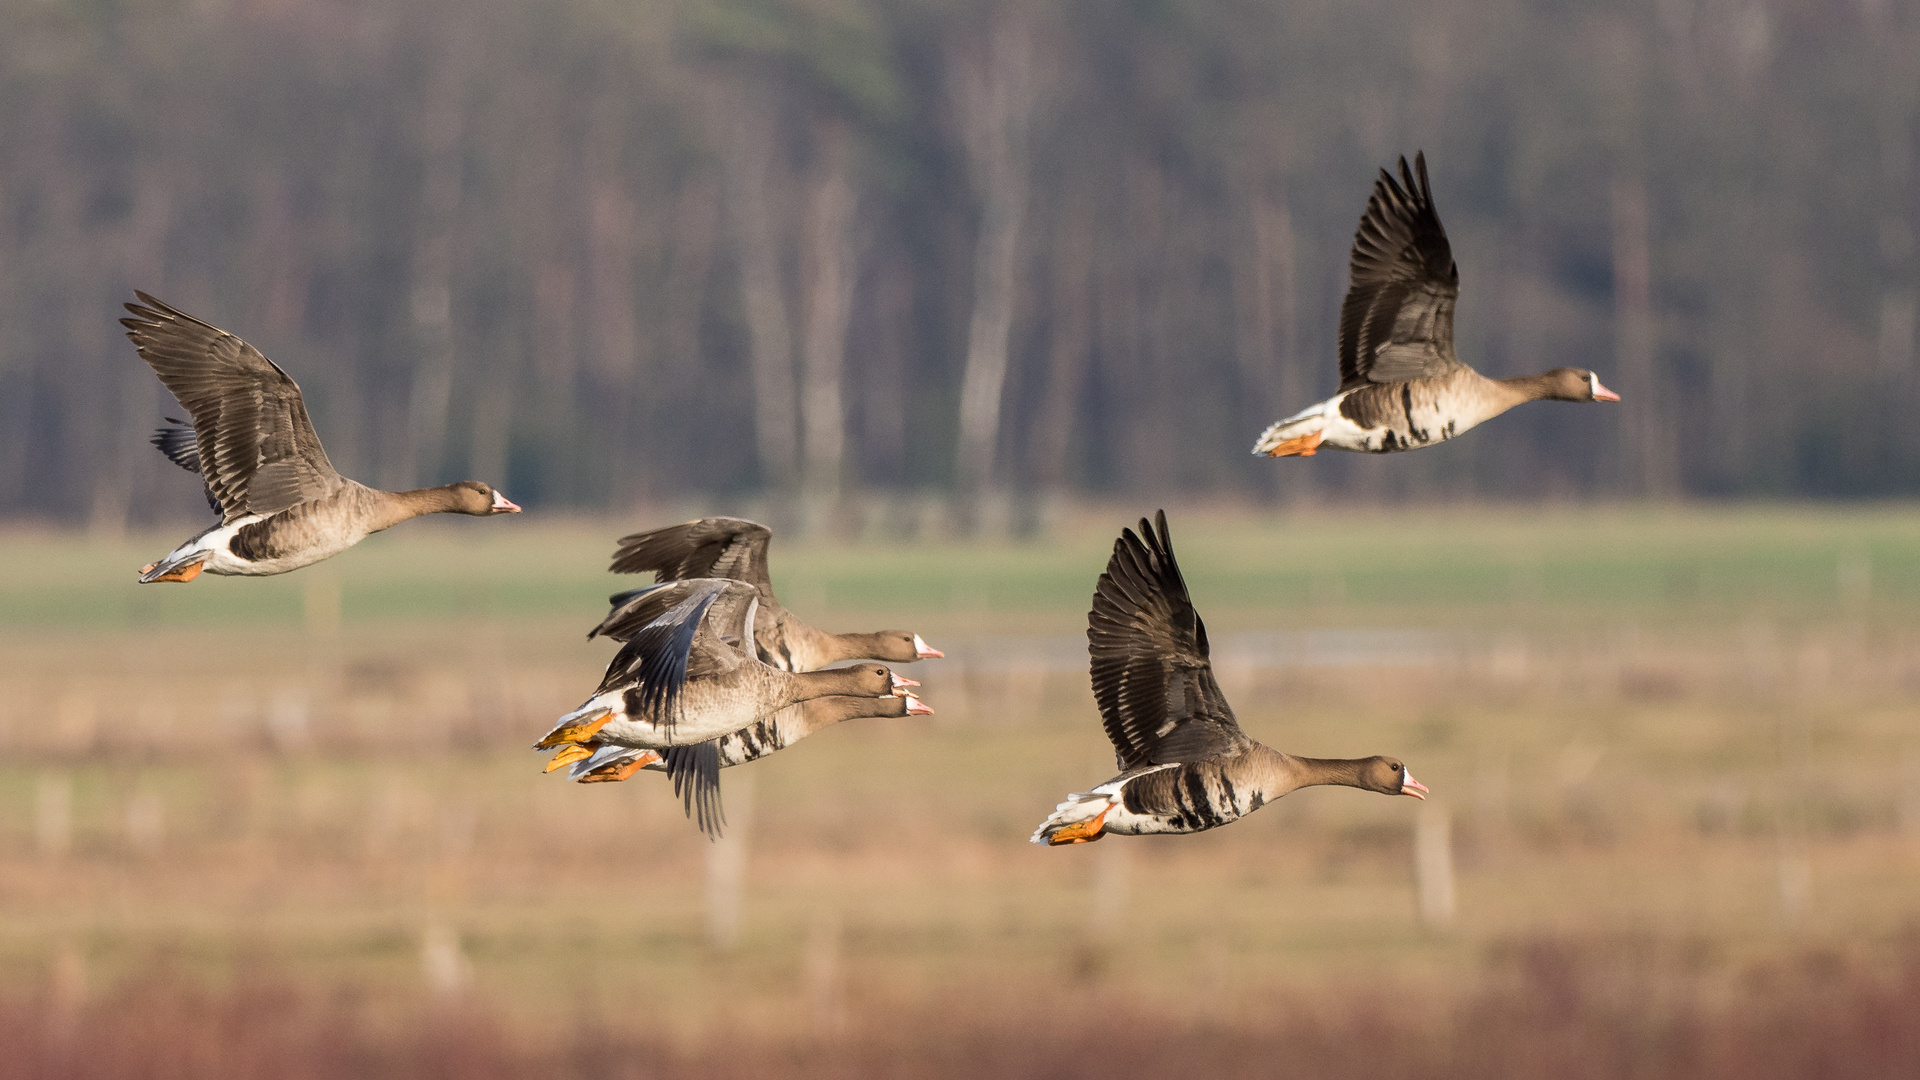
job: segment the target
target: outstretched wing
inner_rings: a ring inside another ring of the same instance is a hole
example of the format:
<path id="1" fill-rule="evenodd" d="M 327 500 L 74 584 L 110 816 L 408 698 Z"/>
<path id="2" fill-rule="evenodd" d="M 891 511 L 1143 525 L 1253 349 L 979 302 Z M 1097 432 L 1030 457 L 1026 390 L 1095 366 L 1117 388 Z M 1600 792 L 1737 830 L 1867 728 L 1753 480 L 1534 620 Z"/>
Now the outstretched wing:
<path id="1" fill-rule="evenodd" d="M 666 582 L 609 596 L 610 612 L 588 635 L 589 640 L 603 636 L 624 643 L 689 594 L 690 582 Z M 691 579 L 695 582 L 721 581 L 724 585 L 706 621 L 706 630 L 747 656 L 758 655 L 745 644 L 752 639 L 754 621 L 758 612 L 759 592 L 745 582 L 731 582 L 724 579 Z"/>
<path id="2" fill-rule="evenodd" d="M 742 662 L 744 654 L 735 642 L 751 631 L 751 619 L 757 603 L 757 592 L 744 583 L 718 579 L 696 579 L 657 587 L 630 604 L 625 616 L 632 624 L 613 635 L 626 641 L 610 662 L 596 695 L 620 690 L 629 694 L 632 708 L 659 721 L 668 731 L 679 714 L 679 698 L 689 678 L 715 673 Z"/>
<path id="3" fill-rule="evenodd" d="M 250 514 L 268 514 L 333 493 L 343 484 L 317 439 L 296 383 L 260 352 L 237 337 L 183 313 L 139 291 L 140 304 L 125 304 L 134 317 L 120 319 L 138 352 L 192 416 L 198 464 L 226 524 Z"/>
<path id="4" fill-rule="evenodd" d="M 1139 534 L 1123 529 L 1107 568 L 1098 582 L 1088 623 L 1092 689 L 1122 771 L 1158 764 L 1190 762 L 1240 751 L 1252 743 L 1240 729 L 1211 671 L 1205 626 L 1193 607 L 1171 548 L 1165 515 L 1161 510 L 1152 524 L 1142 519 Z"/>
<path id="5" fill-rule="evenodd" d="M 709 517 L 621 538 L 609 569 L 616 573 L 653 572 L 659 582 L 704 578 L 726 578 L 748 582 L 772 598 L 767 556 L 771 533 L 767 527 L 747 520 L 727 517 Z"/>
<path id="6" fill-rule="evenodd" d="M 192 426 L 183 421 L 170 417 L 166 417 L 167 426 L 157 429 L 150 442 L 170 460 L 184 469 L 198 475 L 201 471 L 196 434 Z M 210 486 L 205 486 L 204 493 L 209 505 L 216 513 L 220 513 L 221 508 Z"/>
<path id="7" fill-rule="evenodd" d="M 709 740 L 701 743 L 668 747 L 664 752 L 665 768 L 672 780 L 675 794 L 681 797 L 686 813 L 697 821 L 702 832 L 714 840 L 720 836 L 725 822 L 719 787 L 720 752 L 718 740 Z"/>
<path id="8" fill-rule="evenodd" d="M 1355 236 L 1350 259 L 1350 285 L 1342 307 L 1338 342 L 1342 391 L 1373 383 L 1390 383 L 1444 374 L 1460 366 L 1453 350 L 1453 320 L 1459 277 L 1447 238 L 1434 207 L 1422 152 L 1410 171 L 1404 158 L 1399 159 L 1400 181 L 1382 169 Z"/>
<path id="9" fill-rule="evenodd" d="M 671 606 L 666 597 L 681 595 L 668 589 L 669 582 L 615 594 L 609 597 L 610 610 L 607 616 L 589 632 L 588 639 L 604 637 L 623 642 L 629 641 L 636 632 L 664 612 L 665 606 Z"/>

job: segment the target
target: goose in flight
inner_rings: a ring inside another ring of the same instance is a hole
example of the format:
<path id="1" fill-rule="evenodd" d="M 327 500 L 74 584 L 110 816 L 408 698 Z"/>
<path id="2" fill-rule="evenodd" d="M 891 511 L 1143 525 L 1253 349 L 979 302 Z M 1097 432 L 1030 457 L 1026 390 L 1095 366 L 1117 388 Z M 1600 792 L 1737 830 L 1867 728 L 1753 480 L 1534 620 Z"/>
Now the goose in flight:
<path id="1" fill-rule="evenodd" d="M 653 586 L 627 603 L 595 631 L 622 642 L 592 698 L 562 717 L 533 748 L 543 751 L 586 742 L 658 751 L 690 814 L 697 814 L 702 830 L 717 836 L 722 820 L 718 797 L 721 739 L 779 710 L 810 699 L 834 695 L 885 697 L 917 685 L 875 662 L 826 671 L 797 673 L 779 670 L 757 659 L 753 646 L 757 593 L 751 585 L 730 579 L 696 578 Z"/>
<path id="2" fill-rule="evenodd" d="M 202 571 L 222 575 L 263 576 L 289 572 L 338 554 L 367 536 L 424 513 L 459 513 L 480 516 L 520 512 L 520 508 L 485 483 L 470 481 L 401 492 L 376 490 L 339 475 L 330 463 L 307 414 L 298 386 L 284 371 L 245 341 L 138 291 L 139 304 L 125 304 L 132 317 L 120 319 L 139 354 L 191 415 L 191 425 L 174 419 L 151 440 L 173 462 L 204 477 L 207 500 L 222 519 L 140 571 L 140 583 L 193 581 Z"/>
<path id="3" fill-rule="evenodd" d="M 1108 834 L 1196 833 L 1230 823 L 1302 786 L 1339 785 L 1424 799 L 1427 791 L 1398 759 L 1378 756 L 1356 759 L 1322 759 L 1293 756 L 1264 746 L 1242 732 L 1212 673 L 1205 626 L 1192 605 L 1172 549 L 1164 511 L 1151 523 L 1141 520 L 1139 534 L 1123 529 L 1107 568 L 1098 581 L 1088 629 L 1092 687 L 1108 737 L 1116 749 L 1119 775 L 1060 804 L 1032 835 L 1032 842 L 1054 846 L 1095 841 Z"/>
<path id="4" fill-rule="evenodd" d="M 775 667 L 794 672 L 812 671 L 843 660 L 866 659 L 901 663 L 944 656 L 915 633 L 902 630 L 839 634 L 825 632 L 808 625 L 783 606 L 773 592 L 767 562 L 772 530 L 755 522 L 729 517 L 710 517 L 622 537 L 609 568 L 614 573 L 654 572 L 657 583 L 700 577 L 735 579 L 752 585 L 759 593 L 755 638 L 761 660 Z M 638 593 L 613 597 L 614 609 L 608 620 L 618 619 L 622 600 Z"/>
<path id="5" fill-rule="evenodd" d="M 853 719 L 931 715 L 935 712 L 910 693 L 879 698 L 840 696 L 814 698 L 780 710 L 750 726 L 715 739 L 721 769 L 761 759 L 827 727 Z M 549 772 L 571 763 L 570 778 L 583 783 L 624 781 L 641 769 L 666 771 L 665 759 L 658 750 L 589 743 L 563 746 L 543 770 Z"/>
<path id="6" fill-rule="evenodd" d="M 1446 235 L 1435 210 L 1423 154 L 1417 154 L 1412 170 L 1401 157 L 1398 180 L 1382 169 L 1356 233 L 1350 257 L 1350 286 L 1342 306 L 1338 343 L 1341 384 L 1333 397 L 1267 427 L 1252 451 L 1265 456 L 1312 456 L 1322 447 L 1375 454 L 1415 449 L 1446 441 L 1520 404 L 1537 400 L 1585 402 L 1621 400 L 1589 370 L 1565 367 L 1530 376 L 1496 379 L 1485 377 L 1456 358 L 1452 325 L 1460 278 Z"/>

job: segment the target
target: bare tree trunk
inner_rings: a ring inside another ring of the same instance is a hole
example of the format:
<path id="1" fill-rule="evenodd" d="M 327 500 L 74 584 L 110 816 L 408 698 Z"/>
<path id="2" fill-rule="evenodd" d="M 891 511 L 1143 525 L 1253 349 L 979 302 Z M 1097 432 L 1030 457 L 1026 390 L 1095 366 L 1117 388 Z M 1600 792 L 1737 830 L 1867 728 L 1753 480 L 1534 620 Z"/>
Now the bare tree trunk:
<path id="1" fill-rule="evenodd" d="M 724 192 L 736 246 L 743 312 L 748 326 L 753 382 L 756 439 L 764 485 L 777 492 L 791 491 L 796 477 L 797 440 L 794 403 L 795 385 L 791 319 L 781 271 L 781 246 L 772 202 L 777 193 L 775 131 L 769 107 L 751 88 L 734 91 L 715 85 L 707 107 L 724 163 Z"/>
<path id="2" fill-rule="evenodd" d="M 828 119 L 819 123 L 801 250 L 802 330 L 800 406 L 805 454 L 804 488 L 810 529 L 839 502 L 846 443 L 846 414 L 843 389 L 843 369 L 862 244 L 855 212 L 857 200 L 851 175 L 852 135 L 842 121 Z"/>
<path id="3" fill-rule="evenodd" d="M 252 177 L 252 200 L 258 223 L 250 238 L 249 260 L 263 271 L 265 279 L 260 297 L 262 328 L 277 339 L 290 340 L 303 333 L 307 300 L 310 265 L 309 245 L 304 242 L 294 216 L 287 182 L 281 169 L 260 167 Z"/>
<path id="4" fill-rule="evenodd" d="M 469 476 L 505 490 L 510 483 L 508 447 L 512 417 L 513 387 L 512 368 L 498 356 L 487 356 L 474 367 L 475 388 L 468 459 Z"/>
<path id="5" fill-rule="evenodd" d="M 1657 342 L 1650 295 L 1649 221 L 1644 181 L 1640 174 L 1621 172 L 1612 181 L 1613 245 L 1616 350 L 1626 411 L 1622 426 L 1627 492 L 1653 499 L 1670 499 L 1678 495 L 1676 450 L 1666 418 L 1672 411 L 1656 366 Z"/>
<path id="6" fill-rule="evenodd" d="M 870 338 L 859 347 L 862 362 L 854 393 L 859 409 L 855 462 L 857 481 L 898 490 L 905 484 L 911 414 L 912 330 L 913 282 L 910 265 L 897 248 L 876 253 L 872 275 Z"/>
<path id="7" fill-rule="evenodd" d="M 974 296 L 961 394 L 956 472 L 961 492 L 974 495 L 993 483 L 1003 392 L 1007 374 L 1020 250 L 1030 182 L 1027 137 L 1033 105 L 1031 31 L 1017 4 L 1002 5 L 993 15 L 984 57 L 959 61 L 953 66 L 954 106 L 979 207 L 980 221 L 974 256 Z"/>
<path id="8" fill-rule="evenodd" d="M 673 211 L 671 260 L 661 294 L 662 309 L 656 345 L 658 359 L 653 366 L 656 370 L 692 371 L 698 368 L 703 305 L 714 260 L 719 212 L 719 193 L 711 176 L 690 177 L 677 194 Z"/>
<path id="9" fill-rule="evenodd" d="M 86 412 L 98 416 L 105 435 L 91 441 L 107 449 L 96 457 L 91 502 L 88 511 L 88 531 L 96 536 L 117 537 L 125 531 L 132 503 L 132 480 L 139 468 L 135 456 L 148 452 L 144 439 L 129 437 L 154 421 L 146 409 L 155 398 L 157 384 L 144 363 L 119 363 L 105 384 L 113 388 L 111 400 Z M 172 223 L 174 180 L 161 167 L 139 168 L 133 208 L 121 237 L 119 264 L 141 282 L 140 288 L 156 291 L 165 289 L 166 241 Z M 107 355 L 111 323 L 88 312 L 75 312 L 85 319 L 87 326 L 74 328 L 73 339 L 81 342 L 105 338 L 100 354 Z"/>
<path id="10" fill-rule="evenodd" d="M 1917 326 L 1920 322 L 1920 294 L 1916 290 L 1915 266 L 1916 238 L 1912 214 L 1916 148 L 1912 130 L 1914 78 L 1910 68 L 1907 79 L 1887 78 L 1895 87 L 1883 97 L 1881 123 L 1881 163 L 1887 202 L 1879 228 L 1881 255 L 1884 270 L 1879 325 L 1879 365 L 1883 378 L 1899 383 L 1913 374 Z"/>
<path id="11" fill-rule="evenodd" d="M 1173 264 L 1180 255 L 1173 241 L 1178 210 L 1165 167 L 1153 154 L 1135 150 L 1123 166 L 1125 194 L 1121 229 L 1127 243 L 1116 256 L 1116 299 L 1101 301 L 1101 317 L 1114 323 L 1112 338 L 1120 344 L 1109 365 L 1105 348 L 1101 359 L 1110 385 L 1129 388 L 1130 392 L 1114 398 L 1114 455 L 1127 486 L 1136 491 L 1159 494 L 1173 489 L 1179 433 L 1171 365 L 1165 362 L 1171 340 L 1171 280 L 1181 276 Z"/>
<path id="12" fill-rule="evenodd" d="M 615 161 L 596 161 L 589 164 L 591 179 L 588 244 L 589 275 L 588 310 L 593 312 L 586 331 L 590 338 L 588 358 L 595 376 L 616 386 L 638 378 L 641 359 L 637 318 L 636 237 L 636 205 L 620 179 Z M 600 153 L 590 151 L 589 158 L 600 158 Z"/>
<path id="13" fill-rule="evenodd" d="M 651 322 L 657 331 L 641 340 L 651 355 L 645 366 L 645 377 L 629 377 L 623 387 L 625 424 L 620 434 L 621 459 L 626 465 L 615 479 L 614 497 L 619 504 L 633 506 L 660 495 L 661 475 L 645 458 L 652 427 L 661 414 L 657 405 L 663 392 L 698 368 L 700 357 L 700 331 L 715 252 L 719 212 L 717 187 L 712 176 L 698 175 L 687 178 L 676 194 L 665 226 L 671 240 Z"/>
<path id="14" fill-rule="evenodd" d="M 578 277 L 575 266 L 561 253 L 549 253 L 535 266 L 533 288 L 534 365 L 538 381 L 534 398 L 540 444 L 541 498 L 552 500 L 563 498 L 567 482 L 568 448 L 574 440 L 567 429 L 569 408 L 576 377 L 576 314 L 578 306 Z"/>
<path id="15" fill-rule="evenodd" d="M 1262 425 L 1299 408 L 1305 396 L 1296 352 L 1297 304 L 1295 293 L 1295 240 L 1289 207 L 1283 194 L 1266 183 L 1255 182 L 1249 192 L 1250 242 L 1239 245 L 1244 261 L 1235 277 L 1237 350 L 1243 383 L 1254 396 L 1249 411 Z M 1272 490 L 1283 483 L 1290 498 L 1297 500 L 1307 493 L 1313 471 L 1265 469 L 1261 489 Z M 1259 427 L 1249 427 L 1249 443 Z"/>
<path id="16" fill-rule="evenodd" d="M 1091 353 L 1094 311 L 1093 290 L 1095 228 L 1091 200 L 1083 196 L 1071 197 L 1055 221 L 1050 305 L 1051 321 L 1047 379 L 1040 408 L 1033 417 L 1034 430 L 1028 441 L 1034 479 L 1044 500 L 1057 501 L 1066 491 L 1080 395 L 1084 386 Z"/>
<path id="17" fill-rule="evenodd" d="M 414 488 L 435 479 L 444 465 L 445 435 L 453 383 L 452 280 L 456 221 L 461 197 L 461 143 L 464 131 L 465 107 L 462 83 L 465 50 L 458 34 L 435 60 L 417 128 L 425 161 L 417 212 L 419 235 L 414 238 L 409 303 L 414 340 L 420 354 L 415 358 L 400 460 L 394 463 L 396 484 Z"/>

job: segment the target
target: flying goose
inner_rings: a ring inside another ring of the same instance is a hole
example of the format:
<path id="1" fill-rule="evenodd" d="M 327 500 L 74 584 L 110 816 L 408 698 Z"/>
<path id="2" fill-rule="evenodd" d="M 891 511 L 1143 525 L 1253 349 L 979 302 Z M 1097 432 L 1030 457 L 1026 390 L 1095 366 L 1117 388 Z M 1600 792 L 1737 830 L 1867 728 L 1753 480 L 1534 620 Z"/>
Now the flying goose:
<path id="1" fill-rule="evenodd" d="M 839 696 L 815 698 L 782 709 L 751 725 L 715 740 L 721 769 L 763 758 L 823 729 L 852 719 L 933 715 L 934 711 L 911 693 L 883 698 Z M 569 778 L 585 783 L 623 781 L 642 768 L 665 771 L 665 760 L 657 750 L 588 743 L 563 746 L 547 764 L 547 772 L 572 763 Z"/>
<path id="2" fill-rule="evenodd" d="M 141 569 L 139 582 L 190 582 L 202 572 L 224 575 L 263 576 L 288 572 L 333 556 L 371 534 L 425 513 L 460 513 L 479 516 L 520 512 L 520 508 L 484 483 L 469 481 L 397 493 L 371 488 L 336 473 L 313 428 L 297 385 L 283 370 L 243 340 L 137 291 L 141 303 L 124 305 L 134 317 L 120 319 L 139 354 L 192 416 L 191 426 L 174 419 L 151 440 L 171 461 L 204 477 L 207 499 L 222 520 Z"/>
<path id="3" fill-rule="evenodd" d="M 733 733 L 784 707 L 831 694 L 883 698 L 919 683 L 896 676 L 885 665 L 869 663 L 841 669 L 800 673 L 782 671 L 758 660 L 751 649 L 758 595 L 750 584 L 726 579 L 697 578 L 653 586 L 623 608 L 601 631 L 625 644 L 615 655 L 594 695 L 577 709 L 561 717 L 534 748 L 540 750 L 590 742 L 661 751 L 676 791 L 704 830 L 716 836 L 722 821 L 718 799 L 719 737 Z"/>
<path id="4" fill-rule="evenodd" d="M 700 577 L 734 579 L 752 584 L 760 596 L 755 638 L 761 660 L 779 669 L 797 672 L 813 671 L 843 660 L 868 659 L 902 663 L 945 655 L 914 633 L 902 630 L 841 634 L 818 631 L 784 608 L 772 590 L 768 567 L 769 528 L 751 521 L 727 517 L 710 517 L 627 536 L 620 540 L 610 568 L 613 573 L 654 572 L 657 583 Z M 610 622 L 617 618 L 622 597 L 615 597 Z"/>
<path id="5" fill-rule="evenodd" d="M 1032 835 L 1034 844 L 1060 845 L 1094 841 L 1106 834 L 1192 833 L 1227 824 L 1300 787 L 1335 784 L 1424 799 L 1427 791 L 1397 759 L 1377 756 L 1358 759 L 1318 759 L 1287 755 L 1256 742 L 1241 730 L 1211 671 L 1205 626 L 1193 607 L 1172 550 L 1163 510 L 1152 525 L 1142 519 L 1139 534 L 1124 529 L 1097 585 L 1088 630 L 1092 686 L 1107 735 L 1117 750 L 1119 775 L 1087 792 L 1070 795 Z"/>
<path id="6" fill-rule="evenodd" d="M 1563 367 L 1530 376 L 1490 380 L 1458 360 L 1454 351 L 1453 318 L 1460 276 L 1434 205 L 1422 152 L 1410 171 L 1403 156 L 1399 161 L 1400 181 L 1382 169 L 1355 236 L 1350 258 L 1350 286 L 1342 306 L 1338 345 L 1341 382 L 1337 395 L 1267 427 L 1252 450 L 1257 456 L 1312 456 L 1320 447 L 1376 453 L 1414 449 L 1445 441 L 1522 403 L 1536 400 L 1619 401 L 1590 370 Z"/>

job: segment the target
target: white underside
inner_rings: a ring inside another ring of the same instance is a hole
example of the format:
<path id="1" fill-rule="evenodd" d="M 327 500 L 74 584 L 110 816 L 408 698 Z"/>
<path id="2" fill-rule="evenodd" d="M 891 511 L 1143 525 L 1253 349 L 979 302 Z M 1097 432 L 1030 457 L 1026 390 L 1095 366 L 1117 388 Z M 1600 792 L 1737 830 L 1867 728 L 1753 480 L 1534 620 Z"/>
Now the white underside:
<path id="1" fill-rule="evenodd" d="M 1354 391 L 1350 389 L 1269 426 L 1257 441 L 1252 453 L 1263 456 L 1286 441 L 1321 432 L 1320 447 L 1357 452 L 1393 452 L 1440 443 L 1467 431 L 1488 418 L 1453 395 L 1443 395 L 1441 401 L 1423 404 L 1416 400 L 1407 430 L 1385 425 L 1368 428 L 1361 427 L 1341 413 L 1341 404 Z"/>
<path id="2" fill-rule="evenodd" d="M 1363 451 L 1379 446 L 1384 429 L 1364 430 L 1340 413 L 1340 405 L 1351 391 L 1346 391 L 1287 418 L 1275 422 L 1264 431 L 1256 442 L 1253 453 L 1264 456 L 1282 443 L 1319 432 L 1322 436 L 1321 446 L 1352 451 Z"/>
<path id="3" fill-rule="evenodd" d="M 1173 764 L 1167 764 L 1103 783 L 1088 792 L 1071 794 L 1041 825 L 1030 838 L 1034 844 L 1047 845 L 1050 834 L 1068 826 L 1092 820 L 1105 812 L 1102 831 L 1123 835 L 1134 835 L 1188 831 L 1174 826 L 1165 818 L 1157 815 L 1137 814 L 1127 810 L 1120 794 L 1125 784 L 1162 769 L 1178 767 Z"/>
<path id="4" fill-rule="evenodd" d="M 603 712 L 612 712 L 612 718 L 592 735 L 595 741 L 616 746 L 644 749 L 661 749 L 671 746 L 695 744 L 732 733 L 761 719 L 760 715 L 743 715 L 726 710 L 715 710 L 715 716 L 680 720 L 669 727 L 646 719 L 630 717 L 625 711 L 624 689 L 594 696 L 573 712 L 561 717 L 554 726 L 556 730 Z"/>
<path id="5" fill-rule="evenodd" d="M 197 554 L 204 554 L 203 572 L 229 576 L 269 576 L 288 572 L 321 561 L 350 547 L 365 537 L 364 533 L 343 537 L 340 542 L 303 551 L 298 555 L 263 561 L 253 561 L 240 558 L 230 550 L 230 543 L 242 528 L 266 519 L 269 515 L 255 514 L 213 529 L 182 544 L 158 562 L 177 563 L 191 560 Z"/>

